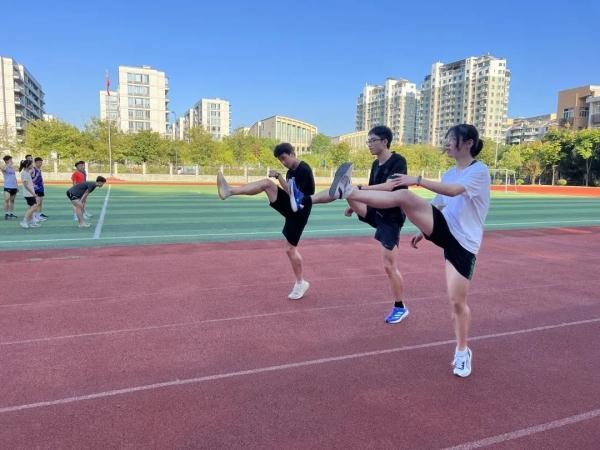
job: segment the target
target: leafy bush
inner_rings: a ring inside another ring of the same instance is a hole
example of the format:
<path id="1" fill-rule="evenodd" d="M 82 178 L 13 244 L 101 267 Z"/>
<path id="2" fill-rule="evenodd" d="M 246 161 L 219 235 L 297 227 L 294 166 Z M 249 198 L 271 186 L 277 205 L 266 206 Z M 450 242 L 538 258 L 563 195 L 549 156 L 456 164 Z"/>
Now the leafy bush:
<path id="1" fill-rule="evenodd" d="M 566 186 L 567 184 L 567 180 L 563 179 L 559 179 L 557 182 L 557 185 L 562 186 Z"/>

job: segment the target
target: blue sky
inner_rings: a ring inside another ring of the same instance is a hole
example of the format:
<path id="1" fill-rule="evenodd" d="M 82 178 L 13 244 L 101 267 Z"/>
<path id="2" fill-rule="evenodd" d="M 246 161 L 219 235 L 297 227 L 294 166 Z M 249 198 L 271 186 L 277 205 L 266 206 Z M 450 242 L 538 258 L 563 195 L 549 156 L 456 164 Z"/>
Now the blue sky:
<path id="1" fill-rule="evenodd" d="M 566 2 L 486 1 L 441 2 L 361 1 L 186 1 L 152 3 L 133 0 L 119 4 L 115 2 L 32 1 L 3 5 L 4 22 L 0 30 L 0 56 L 10 56 L 26 66 L 44 87 L 47 112 L 79 127 L 98 113 L 98 91 L 103 88 L 105 69 L 109 69 L 115 87 L 117 65 L 148 65 L 166 72 L 170 82 L 170 106 L 178 115 L 202 97 L 220 97 L 231 101 L 233 128 L 279 113 L 314 123 L 324 134 L 333 135 L 353 131 L 356 99 L 365 84 L 381 84 L 386 77 L 405 78 L 419 85 L 435 61 L 447 62 L 485 53 L 507 58 L 512 75 L 509 102 L 509 117 L 524 116 L 554 112 L 558 90 L 588 84 L 600 84 L 600 41 L 593 29 L 600 21 L 600 2 L 590 0 Z"/>

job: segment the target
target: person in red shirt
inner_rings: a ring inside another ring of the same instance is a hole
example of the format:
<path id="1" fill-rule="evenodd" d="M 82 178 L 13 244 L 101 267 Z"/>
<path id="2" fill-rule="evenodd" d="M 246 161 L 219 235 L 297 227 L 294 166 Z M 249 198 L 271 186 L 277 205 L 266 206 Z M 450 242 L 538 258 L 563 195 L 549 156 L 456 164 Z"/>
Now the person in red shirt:
<path id="1" fill-rule="evenodd" d="M 72 173 L 71 178 L 73 185 L 76 185 L 81 183 L 85 183 L 87 179 L 87 174 L 85 170 L 85 161 L 79 161 L 75 163 L 75 168 L 76 170 Z M 88 213 L 85 207 L 85 201 L 86 200 L 82 201 L 84 209 L 83 212 L 84 219 L 88 219 L 92 217 L 92 215 Z M 74 220 L 77 221 L 78 219 L 74 213 Z"/>

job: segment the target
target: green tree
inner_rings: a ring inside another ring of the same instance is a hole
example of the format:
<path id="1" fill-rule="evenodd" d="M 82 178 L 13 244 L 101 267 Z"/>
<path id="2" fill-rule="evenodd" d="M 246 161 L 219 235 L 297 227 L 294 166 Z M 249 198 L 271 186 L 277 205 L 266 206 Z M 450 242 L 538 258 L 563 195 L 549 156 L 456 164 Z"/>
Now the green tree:
<path id="1" fill-rule="evenodd" d="M 89 142 L 76 127 L 60 121 L 49 121 L 37 120 L 29 123 L 25 131 L 25 139 L 24 143 L 27 151 L 48 158 L 51 152 L 57 152 L 60 158 L 69 160 L 73 162 L 77 159 L 88 159 L 93 153 L 93 149 L 89 146 Z"/>
<path id="2" fill-rule="evenodd" d="M 328 160 L 332 167 L 336 167 L 345 162 L 349 161 L 350 159 L 351 148 L 349 144 L 345 142 L 341 142 L 332 146 L 328 155 Z"/>
<path id="3" fill-rule="evenodd" d="M 318 155 L 323 155 L 328 154 L 331 150 L 332 144 L 330 138 L 320 133 L 312 139 L 310 147 L 311 149 L 311 153 Z"/>
<path id="4" fill-rule="evenodd" d="M 139 164 L 146 162 L 154 162 L 164 164 L 169 162 L 165 139 L 158 133 L 148 130 L 144 130 L 136 133 L 125 134 L 125 149 L 123 157 L 127 160 Z"/>

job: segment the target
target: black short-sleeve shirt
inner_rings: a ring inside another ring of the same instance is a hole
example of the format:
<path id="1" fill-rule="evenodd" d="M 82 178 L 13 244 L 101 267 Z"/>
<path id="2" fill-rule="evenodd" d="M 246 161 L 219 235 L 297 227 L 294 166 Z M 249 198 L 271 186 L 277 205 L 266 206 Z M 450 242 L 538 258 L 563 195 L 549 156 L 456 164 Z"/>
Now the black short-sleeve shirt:
<path id="1" fill-rule="evenodd" d="M 375 160 L 372 165 L 369 180 L 369 185 L 375 185 L 385 183 L 391 175 L 398 173 L 401 174 L 407 174 L 407 166 L 406 159 L 393 151 L 391 156 L 384 164 L 380 165 L 378 160 Z M 388 217 L 397 218 L 404 218 L 404 214 L 400 208 L 391 208 L 387 209 L 377 209 L 381 214 Z M 406 187 L 399 187 L 393 190 L 406 189 Z"/>
<path id="2" fill-rule="evenodd" d="M 315 183 L 313 173 L 311 168 L 305 161 L 301 161 L 296 169 L 289 169 L 286 175 L 286 180 L 290 180 L 291 178 L 295 178 L 295 182 L 301 192 L 305 195 L 311 195 L 315 193 Z"/>

